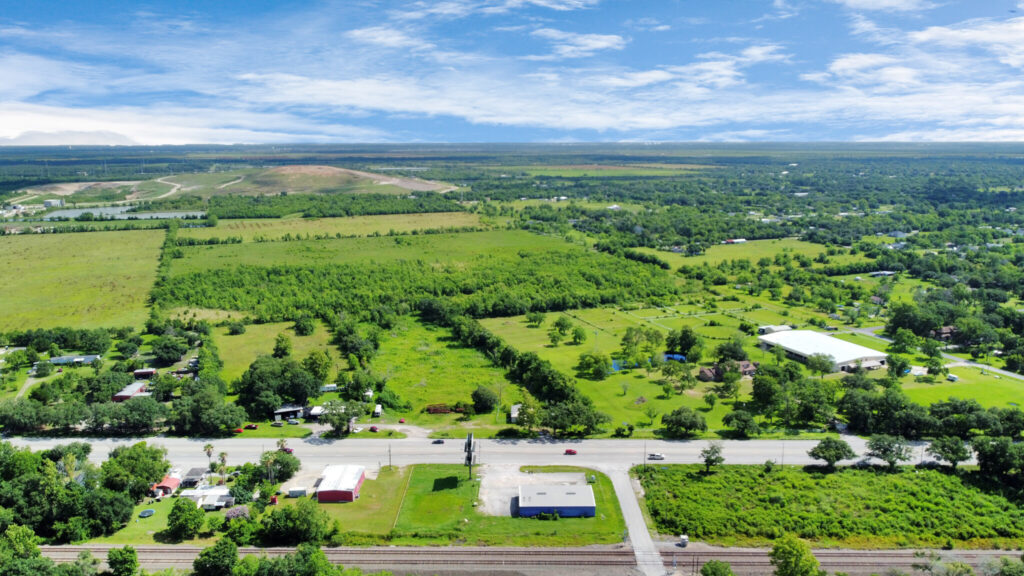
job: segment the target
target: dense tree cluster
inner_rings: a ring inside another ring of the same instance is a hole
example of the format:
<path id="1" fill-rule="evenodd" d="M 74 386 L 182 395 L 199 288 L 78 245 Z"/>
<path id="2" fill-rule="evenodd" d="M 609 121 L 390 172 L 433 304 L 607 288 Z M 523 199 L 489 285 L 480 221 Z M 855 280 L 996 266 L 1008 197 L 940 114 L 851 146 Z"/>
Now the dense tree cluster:
<path id="1" fill-rule="evenodd" d="M 214 196 L 209 201 L 208 212 L 220 218 L 279 218 L 286 215 L 300 213 L 309 218 L 358 216 L 362 215 L 452 212 L 463 210 L 458 204 L 441 195 L 433 193 L 419 193 L 416 197 L 376 194 L 345 194 L 254 196 L 238 196 L 234 195 Z"/>

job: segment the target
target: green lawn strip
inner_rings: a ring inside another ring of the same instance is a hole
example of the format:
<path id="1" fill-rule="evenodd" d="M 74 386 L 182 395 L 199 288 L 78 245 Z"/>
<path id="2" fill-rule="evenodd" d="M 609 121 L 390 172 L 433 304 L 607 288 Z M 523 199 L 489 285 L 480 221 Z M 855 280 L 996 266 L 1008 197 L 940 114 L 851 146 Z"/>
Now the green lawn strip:
<path id="1" fill-rule="evenodd" d="M 0 317 L 0 330 L 8 330 L 65 326 L 80 328 L 123 326 L 141 326 L 147 316 L 149 291 L 155 281 L 159 252 L 165 233 L 159 229 L 68 234 L 44 234 L 10 235 L 0 237 L 0 291 L 4 296 L 4 312 Z"/>
<path id="2" fill-rule="evenodd" d="M 327 503 L 319 504 L 320 508 L 326 511 L 332 520 L 337 520 L 341 531 L 370 534 L 382 536 L 389 534 L 398 516 L 402 500 L 401 496 L 409 481 L 409 468 L 385 467 L 381 468 L 376 478 L 365 480 L 360 490 L 360 496 L 355 502 Z"/>
<path id="3" fill-rule="evenodd" d="M 700 465 L 650 467 L 639 473 L 646 493 L 646 502 L 658 531 L 665 534 L 688 534 L 691 538 L 724 546 L 765 546 L 784 533 L 796 533 L 816 546 L 859 548 L 941 547 L 951 540 L 956 547 L 983 548 L 987 547 L 1016 548 L 1024 545 L 1024 508 L 996 491 L 976 487 L 969 476 L 956 476 L 940 470 L 920 470 L 902 466 L 895 474 L 879 469 L 841 468 L 835 473 L 808 472 L 801 468 L 776 466 L 769 474 L 760 466 L 722 466 L 705 476 Z"/>

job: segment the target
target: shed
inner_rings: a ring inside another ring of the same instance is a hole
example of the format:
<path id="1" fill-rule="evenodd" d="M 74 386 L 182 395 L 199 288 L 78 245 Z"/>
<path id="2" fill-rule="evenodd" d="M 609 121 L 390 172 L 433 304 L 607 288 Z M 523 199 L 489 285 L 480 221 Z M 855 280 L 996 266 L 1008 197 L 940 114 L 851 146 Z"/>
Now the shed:
<path id="1" fill-rule="evenodd" d="M 359 498 L 359 492 L 365 479 L 365 467 L 356 465 L 330 465 L 325 468 L 316 489 L 316 495 L 318 502 L 351 502 Z"/>
<path id="2" fill-rule="evenodd" d="M 207 469 L 198 467 L 196 468 L 192 468 L 187 471 L 181 481 L 181 486 L 187 488 L 196 486 L 202 481 L 205 476 Z"/>
<path id="3" fill-rule="evenodd" d="M 173 471 L 168 474 L 159 482 L 153 485 L 151 489 L 151 493 L 156 496 L 164 496 L 172 494 L 176 491 L 181 484 L 181 476 L 177 471 Z"/>
<path id="4" fill-rule="evenodd" d="M 297 418 L 302 417 L 305 410 L 304 406 L 292 405 L 288 405 L 286 404 L 274 411 L 274 419 L 277 420 Z"/>
<path id="5" fill-rule="evenodd" d="M 594 517 L 596 513 L 596 503 L 592 487 L 588 485 L 520 485 L 519 490 L 519 517 L 534 517 L 542 513 L 551 514 L 557 513 L 559 517 Z"/>
<path id="6" fill-rule="evenodd" d="M 137 396 L 147 396 L 152 395 L 146 391 L 148 382 L 143 382 L 137 381 L 125 387 L 113 396 L 112 400 L 115 402 L 121 402 Z"/>
<path id="7" fill-rule="evenodd" d="M 510 408 L 508 422 L 512 424 L 517 424 L 519 416 L 522 406 L 521 402 L 520 404 L 513 404 Z"/>
<path id="8" fill-rule="evenodd" d="M 154 369 L 138 369 L 133 371 L 134 379 L 139 380 L 148 379 L 157 376 L 157 371 Z"/>

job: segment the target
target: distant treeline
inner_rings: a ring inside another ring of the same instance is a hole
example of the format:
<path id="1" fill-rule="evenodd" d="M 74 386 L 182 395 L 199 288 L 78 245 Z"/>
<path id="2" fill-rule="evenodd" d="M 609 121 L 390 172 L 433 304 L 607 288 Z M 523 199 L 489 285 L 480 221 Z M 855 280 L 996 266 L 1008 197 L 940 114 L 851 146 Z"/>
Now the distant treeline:
<path id="1" fill-rule="evenodd" d="M 299 213 L 308 218 L 390 214 L 455 212 L 464 210 L 458 204 L 438 194 L 430 193 L 421 193 L 415 197 L 373 194 L 300 195 L 294 194 L 275 196 L 221 196 L 210 198 L 208 213 L 221 218 L 279 218 L 286 215 Z"/>

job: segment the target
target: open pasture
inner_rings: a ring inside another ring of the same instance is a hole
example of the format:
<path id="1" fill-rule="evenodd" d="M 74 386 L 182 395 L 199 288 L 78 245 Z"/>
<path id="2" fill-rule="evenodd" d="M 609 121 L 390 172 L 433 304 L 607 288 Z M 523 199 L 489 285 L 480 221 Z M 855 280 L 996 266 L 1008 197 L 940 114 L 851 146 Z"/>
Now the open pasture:
<path id="1" fill-rule="evenodd" d="M 523 231 L 490 231 L 481 232 L 390 237 L 355 238 L 187 247 L 183 248 L 185 257 L 173 261 L 171 269 L 174 275 L 220 268 L 230 268 L 240 265 L 262 266 L 340 264 L 359 262 L 387 262 L 403 260 L 420 260 L 430 262 L 464 262 L 479 256 L 510 252 L 582 251 L 581 247 L 569 244 L 559 239 L 542 236 Z"/>
<path id="2" fill-rule="evenodd" d="M 685 265 L 696 266 L 703 264 L 714 266 L 724 261 L 746 259 L 754 263 L 763 258 L 775 259 L 776 254 L 786 253 L 791 256 L 802 255 L 813 258 L 822 253 L 827 253 L 828 248 L 822 245 L 804 241 L 794 238 L 765 240 L 753 240 L 737 244 L 719 244 L 708 247 L 704 254 L 697 256 L 686 256 L 682 254 L 648 248 L 637 248 L 636 250 L 657 256 L 675 268 Z M 859 254 L 855 255 L 840 255 L 828 256 L 829 264 L 843 264 L 864 261 L 865 257 Z"/>
<path id="3" fill-rule="evenodd" d="M 229 383 L 239 378 L 259 355 L 270 355 L 273 351 L 276 337 L 280 334 L 284 334 L 292 341 L 292 357 L 301 362 L 313 350 L 327 350 L 334 363 L 331 378 L 332 382 L 338 370 L 347 368 L 347 362 L 339 357 L 338 350 L 330 344 L 331 335 L 322 323 L 317 322 L 315 332 L 308 336 L 297 336 L 292 328 L 293 323 L 287 322 L 248 325 L 244 334 L 236 335 L 229 335 L 226 326 L 215 327 L 213 333 L 223 365 L 220 376 Z"/>
<path id="4" fill-rule="evenodd" d="M 0 292 L 3 296 L 3 312 L 0 316 L 0 330 L 54 327 L 140 326 L 146 319 L 149 290 L 155 280 L 159 253 L 164 236 L 163 231 L 145 230 L 69 234 L 0 236 Z"/>
<path id="5" fill-rule="evenodd" d="M 942 377 L 936 377 L 935 383 L 917 382 L 908 376 L 903 379 L 902 387 L 911 400 L 924 405 L 947 400 L 951 397 L 976 400 L 984 407 L 1024 407 L 1024 381 L 995 374 L 977 367 L 949 367 L 949 372 L 960 379 L 954 383 Z"/>
<path id="6" fill-rule="evenodd" d="M 405 233 L 416 231 L 481 226 L 480 218 L 477 214 L 462 212 L 445 213 L 380 215 L 339 218 L 286 218 L 280 219 L 220 220 L 215 228 L 185 228 L 179 231 L 179 237 L 201 239 L 239 237 L 245 242 L 261 240 L 276 240 L 288 235 L 295 237 L 332 235 L 353 236 L 366 236 L 374 234 L 386 234 L 390 232 Z"/>

